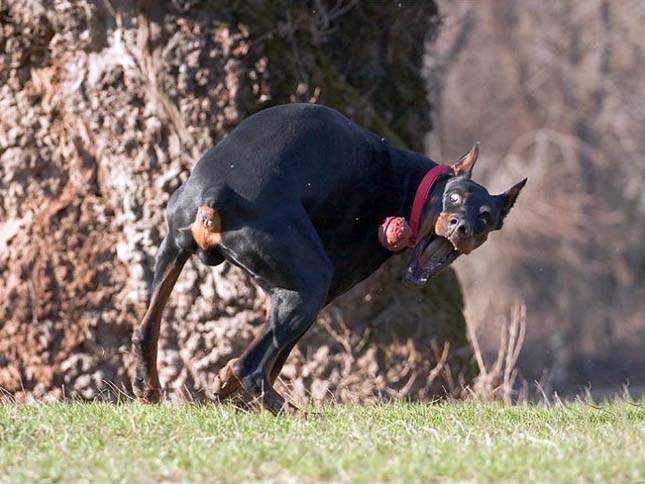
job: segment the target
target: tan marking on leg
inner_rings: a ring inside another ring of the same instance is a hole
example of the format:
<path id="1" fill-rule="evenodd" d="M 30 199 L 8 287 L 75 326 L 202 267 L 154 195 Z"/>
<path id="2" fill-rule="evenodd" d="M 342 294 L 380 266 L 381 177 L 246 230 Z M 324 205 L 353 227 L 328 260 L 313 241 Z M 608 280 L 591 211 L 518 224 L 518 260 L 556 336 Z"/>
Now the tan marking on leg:
<path id="1" fill-rule="evenodd" d="M 237 358 L 229 360 L 229 361 L 219 372 L 216 376 L 211 388 L 209 388 L 209 398 L 215 399 L 219 401 L 222 401 L 233 396 L 242 390 L 242 387 L 239 381 L 235 376 L 232 369 L 234 364 L 237 362 Z"/>
<path id="2" fill-rule="evenodd" d="M 141 347 L 142 342 L 138 342 L 135 347 L 135 352 L 137 360 L 137 375 L 143 378 L 143 387 L 134 387 L 134 391 L 138 401 L 145 403 L 157 403 L 161 397 L 161 389 L 157 369 L 157 347 L 160 330 L 160 325 L 163 311 L 187 258 L 182 257 L 172 262 L 163 274 L 160 282 L 153 294 L 148 308 L 142 322 L 137 330 L 138 335 L 145 334 L 150 327 L 151 333 L 150 349 L 144 353 Z"/>
<path id="3" fill-rule="evenodd" d="M 221 243 L 221 219 L 217 211 L 205 205 L 203 205 L 198 208 L 196 216 L 194 221 L 191 225 L 191 232 L 194 239 L 198 246 L 203 250 L 207 250 Z"/>

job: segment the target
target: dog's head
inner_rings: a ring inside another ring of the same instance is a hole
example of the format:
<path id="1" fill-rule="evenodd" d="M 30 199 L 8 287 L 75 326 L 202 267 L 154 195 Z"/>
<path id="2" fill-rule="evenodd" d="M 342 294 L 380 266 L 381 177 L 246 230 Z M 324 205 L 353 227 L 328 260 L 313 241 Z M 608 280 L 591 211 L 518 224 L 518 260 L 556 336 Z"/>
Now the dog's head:
<path id="1" fill-rule="evenodd" d="M 443 270 L 462 254 L 469 254 L 486 241 L 489 233 L 502 227 L 504 221 L 514 204 L 527 179 L 521 181 L 500 195 L 492 195 L 482 186 L 471 179 L 472 170 L 478 156 L 478 144 L 452 165 L 452 171 L 442 190 L 434 190 L 424 208 L 418 241 L 413 249 L 412 256 L 405 275 L 406 280 L 416 285 L 425 285 L 429 279 Z"/>

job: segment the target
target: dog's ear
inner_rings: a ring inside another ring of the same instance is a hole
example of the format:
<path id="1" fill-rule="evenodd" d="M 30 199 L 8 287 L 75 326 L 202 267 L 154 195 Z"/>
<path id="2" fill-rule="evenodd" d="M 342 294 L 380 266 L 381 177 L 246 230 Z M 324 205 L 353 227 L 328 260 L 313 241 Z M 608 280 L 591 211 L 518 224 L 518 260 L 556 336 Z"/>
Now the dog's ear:
<path id="1" fill-rule="evenodd" d="M 514 205 L 521 191 L 526 184 L 528 179 L 526 178 L 516 184 L 502 194 L 495 196 L 500 200 L 501 204 L 500 220 L 499 223 L 498 228 L 501 228 L 504 220 Z"/>
<path id="2" fill-rule="evenodd" d="M 479 152 L 479 142 L 476 142 L 470 150 L 459 159 L 459 160 L 452 164 L 452 169 L 455 176 L 463 175 L 470 178 L 472 173 L 472 170 L 477 160 Z"/>

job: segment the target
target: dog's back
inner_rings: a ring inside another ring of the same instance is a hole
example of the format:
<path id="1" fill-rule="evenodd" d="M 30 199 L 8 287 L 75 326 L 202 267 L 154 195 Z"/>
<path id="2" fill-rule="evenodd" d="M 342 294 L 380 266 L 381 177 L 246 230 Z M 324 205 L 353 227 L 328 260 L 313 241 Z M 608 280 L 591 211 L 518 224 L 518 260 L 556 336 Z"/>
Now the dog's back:
<path id="1" fill-rule="evenodd" d="M 195 167 L 186 187 L 187 192 L 202 193 L 214 187 L 228 187 L 241 197 L 260 205 L 280 203 L 280 198 L 292 202 L 294 197 L 300 197 L 304 206 L 311 208 L 324 200 L 342 194 L 345 199 L 351 186 L 355 187 L 367 178 L 380 172 L 378 165 L 379 157 L 387 156 L 390 148 L 386 142 L 359 127 L 336 111 L 323 106 L 307 104 L 290 104 L 267 109 L 249 117 L 216 146 L 205 154 Z"/>
<path id="2" fill-rule="evenodd" d="M 394 148 L 383 138 L 360 127 L 338 112 L 325 106 L 306 104 L 289 104 L 266 109 L 248 118 L 198 161 L 186 183 L 172 196 L 168 206 L 168 220 L 171 232 L 182 233 L 178 244 L 188 250 L 195 250 L 203 261 L 212 265 L 219 263 L 223 257 L 233 261 L 232 256 L 205 241 L 217 239 L 219 248 L 238 245 L 234 237 L 250 237 L 249 231 L 254 230 L 254 235 L 301 223 L 312 224 L 334 268 L 336 292 L 342 292 L 373 272 L 390 254 L 379 243 L 374 231 L 388 215 L 404 215 L 410 208 L 410 198 L 407 193 L 415 190 L 420 178 L 434 163 L 423 155 Z M 195 223 L 206 223 L 222 231 L 212 237 L 202 228 L 195 230 Z"/>

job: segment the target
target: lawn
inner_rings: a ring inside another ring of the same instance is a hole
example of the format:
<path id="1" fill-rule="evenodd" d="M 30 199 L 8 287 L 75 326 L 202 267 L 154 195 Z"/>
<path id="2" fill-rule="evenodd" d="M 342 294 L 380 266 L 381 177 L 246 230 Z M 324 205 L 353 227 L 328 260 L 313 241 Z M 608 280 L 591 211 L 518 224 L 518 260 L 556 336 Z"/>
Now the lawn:
<path id="1" fill-rule="evenodd" d="M 261 413 L 244 413 L 227 406 L 187 405 L 140 406 L 136 404 L 80 403 L 0 405 L 0 482 L 238 482 L 243 481 L 284 482 L 546 482 L 636 482 L 645 480 L 645 400 L 636 403 L 618 402 L 591 405 L 580 402 L 565 405 L 512 407 L 478 403 L 398 404 L 367 407 L 331 406 L 312 419 L 300 420 Z"/>

